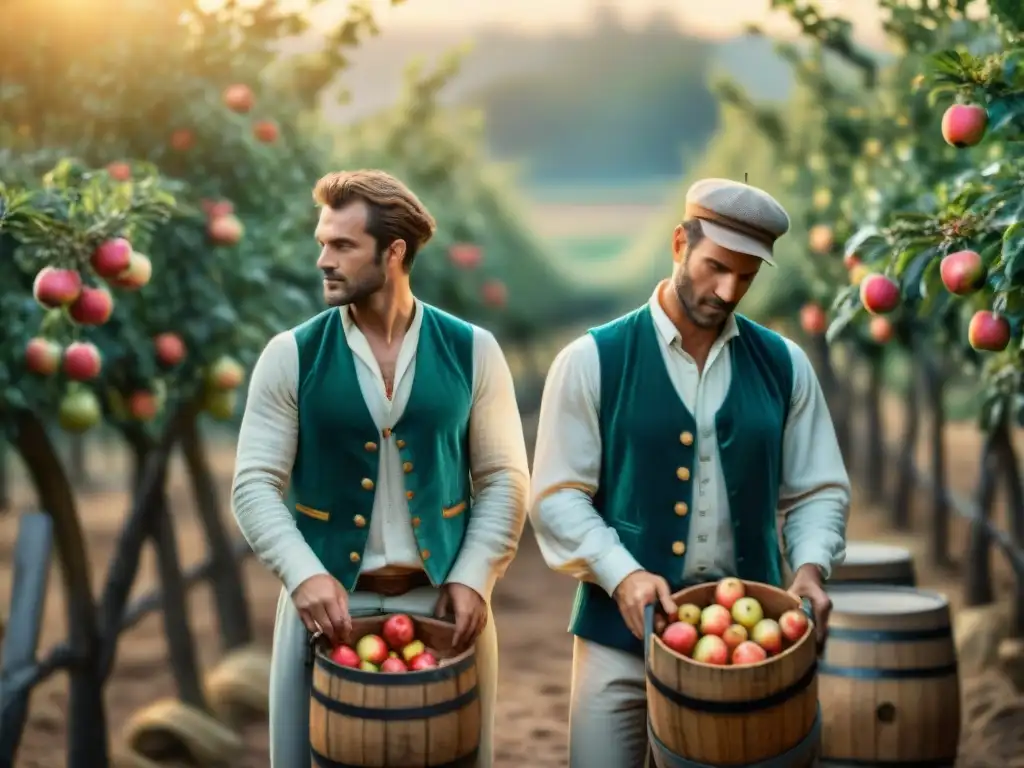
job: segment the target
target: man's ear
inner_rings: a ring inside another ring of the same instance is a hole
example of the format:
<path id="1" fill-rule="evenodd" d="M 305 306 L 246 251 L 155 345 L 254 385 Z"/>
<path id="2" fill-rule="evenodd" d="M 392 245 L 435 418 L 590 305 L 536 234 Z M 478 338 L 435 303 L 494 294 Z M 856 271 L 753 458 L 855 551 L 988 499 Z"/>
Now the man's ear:
<path id="1" fill-rule="evenodd" d="M 672 243 L 673 260 L 677 263 L 681 262 L 685 254 L 687 245 L 687 238 L 685 228 L 680 224 L 673 230 Z"/>
<path id="2" fill-rule="evenodd" d="M 395 261 L 399 267 L 401 265 L 407 250 L 407 243 L 402 239 L 397 239 L 389 247 L 386 255 L 386 259 L 389 263 Z"/>

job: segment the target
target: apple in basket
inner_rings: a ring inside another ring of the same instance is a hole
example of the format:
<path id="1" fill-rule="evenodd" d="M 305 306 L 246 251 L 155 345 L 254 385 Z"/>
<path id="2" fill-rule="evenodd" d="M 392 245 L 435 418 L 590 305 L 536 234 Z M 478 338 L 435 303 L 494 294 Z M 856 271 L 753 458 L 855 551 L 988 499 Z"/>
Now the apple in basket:
<path id="1" fill-rule="evenodd" d="M 760 646 L 770 655 L 779 654 L 782 649 L 782 634 L 778 622 L 772 619 L 766 618 L 758 622 L 751 632 L 751 639 Z"/>
<path id="2" fill-rule="evenodd" d="M 403 648 L 415 639 L 415 626 L 411 617 L 405 614 L 395 614 L 387 618 L 382 626 L 381 635 L 389 647 L 396 650 Z"/>
<path id="3" fill-rule="evenodd" d="M 360 659 L 363 661 L 371 663 L 376 666 L 379 665 L 387 658 L 389 650 L 386 643 L 380 636 L 373 634 L 367 634 L 360 638 L 356 645 L 355 649 Z"/>
<path id="4" fill-rule="evenodd" d="M 756 624 L 764 618 L 763 608 L 755 598 L 749 597 L 744 597 L 737 600 L 732 607 L 732 618 L 736 623 L 741 625 L 749 631 L 752 631 Z"/>
<path id="5" fill-rule="evenodd" d="M 358 668 L 361 661 L 356 651 L 348 645 L 337 645 L 331 651 L 330 658 L 334 663 L 344 667 Z"/>
<path id="6" fill-rule="evenodd" d="M 403 673 L 409 670 L 406 665 L 405 662 L 395 656 L 390 656 L 381 664 L 380 671 L 386 673 Z"/>
<path id="7" fill-rule="evenodd" d="M 737 666 L 742 665 L 758 663 L 767 659 L 768 655 L 764 648 L 752 641 L 745 641 L 733 650 L 731 660 L 732 664 Z"/>
<path id="8" fill-rule="evenodd" d="M 721 636 L 729 649 L 730 653 L 736 649 L 739 645 L 748 640 L 748 632 L 744 626 L 737 624 L 733 624 L 725 630 Z"/>
<path id="9" fill-rule="evenodd" d="M 716 603 L 713 603 L 702 610 L 699 630 L 702 635 L 712 635 L 721 636 L 733 622 L 728 609 Z"/>
<path id="10" fill-rule="evenodd" d="M 745 587 L 743 583 L 740 579 L 733 577 L 729 577 L 721 580 L 717 583 L 714 595 L 715 602 L 720 605 L 731 611 L 734 605 L 737 601 L 745 596 Z"/>
<path id="11" fill-rule="evenodd" d="M 805 612 L 802 610 L 791 609 L 783 613 L 780 617 L 778 621 L 783 638 L 788 642 L 794 643 L 803 637 L 809 627 L 809 620 Z"/>
<path id="12" fill-rule="evenodd" d="M 412 659 L 409 663 L 409 669 L 412 671 L 419 671 L 438 667 L 437 659 L 428 651 L 424 651 Z"/>
<path id="13" fill-rule="evenodd" d="M 683 621 L 676 621 L 666 627 L 661 635 L 662 642 L 670 649 L 683 655 L 690 655 L 699 638 L 698 630 L 693 624 Z"/>
<path id="14" fill-rule="evenodd" d="M 727 665 L 729 658 L 729 650 L 722 638 L 716 635 L 704 635 L 698 641 L 694 649 L 693 656 L 694 660 L 702 663 L 714 665 Z"/>
<path id="15" fill-rule="evenodd" d="M 416 657 L 426 651 L 425 645 L 419 640 L 414 640 L 403 647 L 401 653 L 402 658 L 408 663 L 412 661 Z"/>
<path id="16" fill-rule="evenodd" d="M 677 616 L 679 621 L 688 623 L 697 627 L 700 623 L 702 612 L 700 608 L 694 604 L 690 603 L 682 605 L 678 609 Z"/>

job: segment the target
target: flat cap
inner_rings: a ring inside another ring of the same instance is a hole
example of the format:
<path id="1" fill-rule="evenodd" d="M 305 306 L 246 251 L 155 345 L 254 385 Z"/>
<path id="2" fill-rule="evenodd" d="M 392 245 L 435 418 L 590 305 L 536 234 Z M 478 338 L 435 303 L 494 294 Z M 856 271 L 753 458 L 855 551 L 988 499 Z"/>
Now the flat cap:
<path id="1" fill-rule="evenodd" d="M 773 246 L 775 241 L 789 230 L 790 220 L 783 206 L 773 197 L 762 189 L 727 179 L 709 178 L 695 182 L 686 194 L 684 220 L 700 219 L 704 233 L 711 241 L 726 249 L 755 256 L 774 266 Z"/>

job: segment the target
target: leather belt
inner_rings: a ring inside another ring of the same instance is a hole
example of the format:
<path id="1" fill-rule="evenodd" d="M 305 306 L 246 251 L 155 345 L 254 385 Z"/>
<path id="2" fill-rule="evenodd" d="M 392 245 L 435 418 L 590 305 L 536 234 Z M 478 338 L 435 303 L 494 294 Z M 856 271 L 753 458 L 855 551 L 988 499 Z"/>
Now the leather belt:
<path id="1" fill-rule="evenodd" d="M 355 586 L 356 591 L 365 591 L 388 597 L 399 596 L 417 588 L 431 585 L 430 579 L 423 570 L 404 573 L 369 573 L 360 575 Z"/>

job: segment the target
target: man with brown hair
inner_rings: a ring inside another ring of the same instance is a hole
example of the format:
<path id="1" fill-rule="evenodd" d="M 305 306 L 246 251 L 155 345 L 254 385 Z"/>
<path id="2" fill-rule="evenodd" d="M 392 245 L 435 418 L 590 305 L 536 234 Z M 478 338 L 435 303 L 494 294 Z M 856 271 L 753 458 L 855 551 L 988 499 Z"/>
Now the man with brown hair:
<path id="1" fill-rule="evenodd" d="M 497 677 L 497 639 L 489 605 L 492 589 L 514 556 L 525 520 L 528 474 L 525 445 L 510 371 L 494 335 L 414 298 L 409 282 L 414 259 L 435 232 L 435 221 L 414 194 L 397 179 L 379 170 L 329 173 L 317 183 L 313 196 L 321 211 L 316 233 L 327 311 L 270 340 L 254 368 L 239 437 L 233 496 L 234 515 L 258 558 L 283 581 L 275 623 L 270 698 L 270 755 L 273 768 L 302 768 L 311 764 L 308 724 L 311 673 L 307 650 L 311 634 L 321 632 L 334 643 L 353 642 L 351 617 L 399 612 L 453 617 L 455 650 L 476 646 L 482 714 L 481 746 L 477 754 L 451 755 L 453 766 L 491 766 L 493 719 Z"/>

